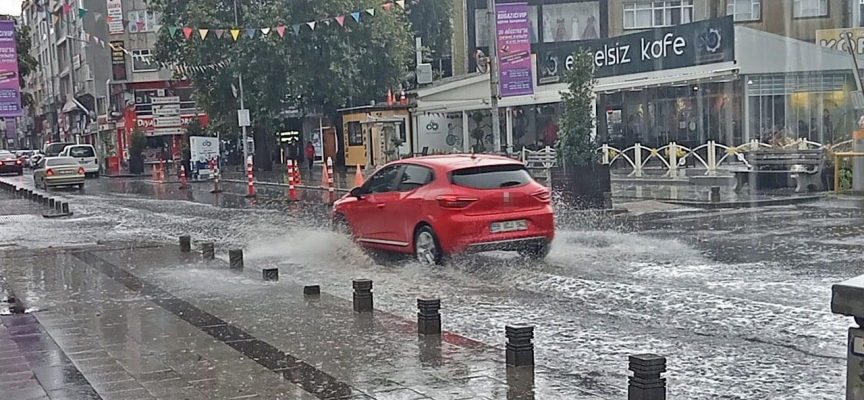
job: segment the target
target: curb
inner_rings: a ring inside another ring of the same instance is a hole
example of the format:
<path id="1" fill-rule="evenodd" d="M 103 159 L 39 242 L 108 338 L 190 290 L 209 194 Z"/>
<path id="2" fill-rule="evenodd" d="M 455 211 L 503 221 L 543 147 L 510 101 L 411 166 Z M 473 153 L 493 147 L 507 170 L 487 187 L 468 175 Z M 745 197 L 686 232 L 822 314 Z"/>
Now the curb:
<path id="1" fill-rule="evenodd" d="M 793 205 L 811 202 L 822 199 L 826 196 L 822 195 L 816 195 L 814 196 L 803 196 L 787 198 L 744 201 L 734 201 L 713 203 L 705 201 L 671 200 L 655 200 L 663 203 L 709 209 L 734 208 L 754 208 L 774 206 Z"/>

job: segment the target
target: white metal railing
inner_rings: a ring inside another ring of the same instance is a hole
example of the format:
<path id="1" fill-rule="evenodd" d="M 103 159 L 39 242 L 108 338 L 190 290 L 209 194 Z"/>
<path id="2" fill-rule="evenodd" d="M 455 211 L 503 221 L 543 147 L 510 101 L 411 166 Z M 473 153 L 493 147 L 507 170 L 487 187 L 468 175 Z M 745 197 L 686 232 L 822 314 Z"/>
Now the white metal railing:
<path id="1" fill-rule="evenodd" d="M 679 170 L 686 165 L 688 158 L 693 157 L 705 170 L 705 175 L 716 175 L 719 169 L 724 166 L 731 166 L 732 163 L 737 162 L 749 167 L 744 154 L 750 151 L 767 148 L 788 149 L 796 148 L 801 150 L 812 149 L 825 149 L 832 152 L 839 148 L 851 146 L 851 140 L 825 145 L 804 139 L 797 139 L 774 144 L 761 143 L 757 140 L 735 146 L 729 146 L 711 141 L 691 149 L 673 142 L 658 148 L 646 147 L 639 143 L 624 149 L 618 149 L 604 143 L 597 151 L 601 153 L 602 163 L 612 166 L 616 161 L 624 161 L 632 170 L 627 176 L 643 177 L 646 165 L 653 160 L 658 160 L 661 168 L 666 170 L 664 176 L 677 179 Z M 705 158 L 700 154 L 701 150 L 705 152 Z"/>
<path id="2" fill-rule="evenodd" d="M 520 155 L 520 159 L 527 167 L 531 167 L 549 169 L 555 167 L 557 163 L 557 153 L 555 149 L 547 145 L 545 148 L 539 150 L 533 151 L 526 148 L 523 148 Z"/>

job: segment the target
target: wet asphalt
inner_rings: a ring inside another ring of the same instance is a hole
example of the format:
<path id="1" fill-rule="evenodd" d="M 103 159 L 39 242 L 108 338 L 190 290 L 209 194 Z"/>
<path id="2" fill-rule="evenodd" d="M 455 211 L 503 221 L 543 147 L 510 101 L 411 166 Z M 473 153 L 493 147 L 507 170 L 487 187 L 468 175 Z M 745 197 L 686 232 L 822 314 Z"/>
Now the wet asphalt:
<path id="1" fill-rule="evenodd" d="M 846 330 L 852 321 L 830 314 L 830 285 L 864 273 L 860 248 L 864 241 L 864 202 L 851 199 L 827 199 L 802 205 L 740 210 L 703 211 L 683 208 L 623 217 L 597 216 L 563 224 L 547 262 L 530 264 L 505 252 L 458 258 L 443 268 L 431 269 L 398 258 L 370 255 L 325 229 L 325 207 L 286 206 L 263 195 L 254 200 L 232 194 L 212 195 L 206 187 L 184 191 L 139 180 L 101 178 L 88 181 L 84 192 L 60 190 L 52 194 L 69 199 L 75 215 L 63 220 L 27 219 L 0 221 L 0 244 L 39 248 L 64 245 L 85 245 L 100 241 L 147 241 L 172 243 L 182 234 L 216 242 L 221 258 L 228 247 L 244 248 L 247 262 L 259 267 L 291 268 L 292 274 L 281 279 L 295 283 L 320 282 L 328 293 L 342 299 L 351 299 L 350 278 L 361 276 L 375 281 L 376 307 L 407 319 L 415 318 L 412 300 L 422 293 L 442 298 L 445 330 L 503 349 L 503 325 L 518 322 L 535 324 L 536 362 L 549 370 L 546 378 L 559 383 L 562 394 L 587 385 L 606 398 L 620 398 L 626 389 L 627 355 L 653 352 L 668 357 L 669 394 L 672 399 L 836 399 L 844 390 Z M 142 277 L 183 298 L 233 298 L 254 288 L 213 273 L 166 267 L 145 273 Z M 32 182 L 25 178 L 1 176 L 1 180 L 26 185 Z M 257 301 L 270 304 L 264 296 Z"/>

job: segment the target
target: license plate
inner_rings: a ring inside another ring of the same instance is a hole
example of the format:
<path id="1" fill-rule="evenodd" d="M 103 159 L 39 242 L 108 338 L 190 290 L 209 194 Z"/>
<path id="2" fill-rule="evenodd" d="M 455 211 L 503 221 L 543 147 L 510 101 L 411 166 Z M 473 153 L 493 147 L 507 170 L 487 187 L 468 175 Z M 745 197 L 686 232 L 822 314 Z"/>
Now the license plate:
<path id="1" fill-rule="evenodd" d="M 528 229 L 527 220 L 517 220 L 513 221 L 495 222 L 490 224 L 490 231 L 493 233 L 500 233 L 518 231 L 523 231 Z"/>
<path id="2" fill-rule="evenodd" d="M 60 171 L 60 174 L 67 175 L 74 173 L 71 171 Z"/>

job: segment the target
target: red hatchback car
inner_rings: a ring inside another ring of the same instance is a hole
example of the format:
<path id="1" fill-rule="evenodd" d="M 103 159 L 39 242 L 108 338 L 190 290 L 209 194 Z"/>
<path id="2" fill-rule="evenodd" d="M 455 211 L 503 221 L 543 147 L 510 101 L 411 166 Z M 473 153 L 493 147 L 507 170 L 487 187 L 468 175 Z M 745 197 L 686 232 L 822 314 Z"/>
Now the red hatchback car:
<path id="1" fill-rule="evenodd" d="M 554 221 L 549 189 L 534 180 L 521 162 L 498 155 L 460 155 L 428 156 L 397 161 L 384 166 L 366 180 L 362 187 L 357 187 L 334 204 L 332 220 L 335 229 L 351 235 L 363 246 L 415 255 L 419 262 L 439 265 L 446 256 L 462 252 L 501 250 L 519 251 L 525 256 L 538 259 L 546 256 L 554 236 Z"/>

